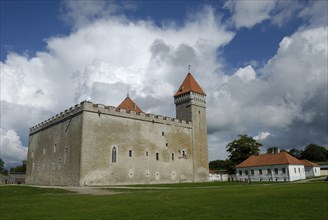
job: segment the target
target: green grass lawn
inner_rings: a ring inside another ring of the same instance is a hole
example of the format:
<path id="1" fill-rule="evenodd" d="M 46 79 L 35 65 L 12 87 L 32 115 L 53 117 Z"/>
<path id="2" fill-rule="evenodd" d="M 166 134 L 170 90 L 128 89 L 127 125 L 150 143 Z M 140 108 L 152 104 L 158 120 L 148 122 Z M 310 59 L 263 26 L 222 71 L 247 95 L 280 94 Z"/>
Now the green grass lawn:
<path id="1" fill-rule="evenodd" d="M 198 220 L 209 219 L 313 219 L 328 219 L 328 183 L 321 181 L 313 181 L 304 183 L 270 184 L 255 184 L 217 183 L 164 185 L 158 189 L 122 189 L 114 189 L 125 193 L 120 194 L 99 196 L 75 194 L 59 189 L 46 189 L 23 186 L 0 186 L 1 205 L 0 210 L 0 219 L 126 219 L 194 219 Z M 172 189 L 162 189 L 168 185 Z"/>

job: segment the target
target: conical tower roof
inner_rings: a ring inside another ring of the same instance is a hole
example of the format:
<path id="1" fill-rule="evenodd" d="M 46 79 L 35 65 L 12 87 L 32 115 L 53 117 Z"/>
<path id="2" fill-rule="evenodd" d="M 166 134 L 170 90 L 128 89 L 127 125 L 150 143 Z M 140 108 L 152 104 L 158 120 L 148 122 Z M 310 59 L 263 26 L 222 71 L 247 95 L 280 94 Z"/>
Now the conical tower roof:
<path id="1" fill-rule="evenodd" d="M 116 109 L 116 111 L 119 111 L 120 109 L 124 109 L 127 111 L 125 112 L 130 112 L 131 110 L 136 112 L 138 113 L 142 112 L 142 111 L 128 95 L 123 101 Z"/>
<path id="2" fill-rule="evenodd" d="M 198 93 L 202 95 L 206 95 L 205 93 L 196 81 L 190 72 L 189 72 L 181 85 L 178 90 L 175 94 L 174 97 L 179 96 L 179 95 L 191 92 L 191 91 L 194 92 Z"/>

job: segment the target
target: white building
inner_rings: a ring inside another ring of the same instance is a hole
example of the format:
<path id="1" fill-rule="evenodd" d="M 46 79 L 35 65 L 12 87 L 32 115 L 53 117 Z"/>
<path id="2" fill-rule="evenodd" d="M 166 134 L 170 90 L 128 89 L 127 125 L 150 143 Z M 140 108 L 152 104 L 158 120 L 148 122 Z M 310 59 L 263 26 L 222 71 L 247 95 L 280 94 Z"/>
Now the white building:
<path id="1" fill-rule="evenodd" d="M 229 175 L 225 172 L 227 171 L 209 171 L 209 181 L 228 181 L 228 179 Z"/>
<path id="2" fill-rule="evenodd" d="M 312 177 L 319 176 L 321 175 L 320 170 L 320 165 L 317 164 L 307 160 L 302 160 L 303 164 L 304 162 L 306 177 Z"/>
<path id="3" fill-rule="evenodd" d="M 306 178 L 305 166 L 303 161 L 297 159 L 286 152 L 282 152 L 274 154 L 267 154 L 252 156 L 236 166 L 236 172 L 237 180 L 242 181 L 292 181 L 304 179 Z"/>

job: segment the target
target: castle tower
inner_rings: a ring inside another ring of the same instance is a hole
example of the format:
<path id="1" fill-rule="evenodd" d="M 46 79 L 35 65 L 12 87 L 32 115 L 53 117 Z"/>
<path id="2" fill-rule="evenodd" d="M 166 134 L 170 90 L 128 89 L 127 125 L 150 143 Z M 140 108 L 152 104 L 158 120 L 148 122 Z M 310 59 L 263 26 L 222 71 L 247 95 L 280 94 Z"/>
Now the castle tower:
<path id="1" fill-rule="evenodd" d="M 198 84 L 190 72 L 186 77 L 176 93 L 175 93 L 174 97 L 176 108 L 176 118 L 192 122 L 193 130 L 192 138 L 193 148 L 193 163 L 194 181 L 199 182 L 208 180 L 208 153 L 207 134 L 206 111 L 206 94 Z"/>

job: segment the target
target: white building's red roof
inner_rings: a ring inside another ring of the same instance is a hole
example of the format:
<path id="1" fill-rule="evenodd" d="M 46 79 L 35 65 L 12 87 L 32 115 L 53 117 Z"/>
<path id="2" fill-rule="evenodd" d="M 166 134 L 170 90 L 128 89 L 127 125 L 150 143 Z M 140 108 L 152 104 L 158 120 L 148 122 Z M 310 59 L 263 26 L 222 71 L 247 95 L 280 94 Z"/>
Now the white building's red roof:
<path id="1" fill-rule="evenodd" d="M 250 157 L 241 163 L 236 166 L 236 168 L 250 167 L 259 166 L 278 165 L 287 164 L 300 165 L 304 165 L 304 162 L 292 156 L 286 152 L 279 152 L 281 153 L 273 154 L 265 154 L 253 156 Z"/>
<path id="2" fill-rule="evenodd" d="M 303 162 L 305 167 L 320 167 L 320 165 L 312 162 L 305 159 L 303 159 L 302 162 Z"/>

